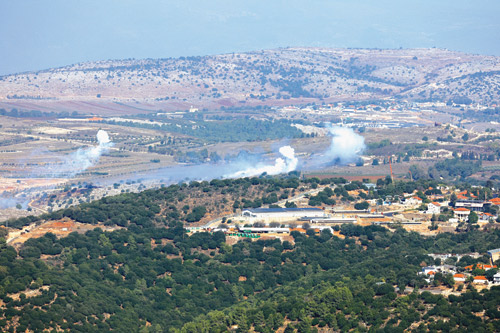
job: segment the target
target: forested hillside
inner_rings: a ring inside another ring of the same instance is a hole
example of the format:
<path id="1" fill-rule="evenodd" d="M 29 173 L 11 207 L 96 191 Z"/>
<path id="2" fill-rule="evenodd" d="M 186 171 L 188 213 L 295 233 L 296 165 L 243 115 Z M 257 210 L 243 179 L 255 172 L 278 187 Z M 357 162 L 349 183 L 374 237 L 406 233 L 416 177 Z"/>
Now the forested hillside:
<path id="1" fill-rule="evenodd" d="M 184 194 L 190 188 L 196 193 L 201 183 L 192 186 L 175 185 L 138 194 L 125 194 L 53 213 L 43 219 L 57 219 L 64 216 L 88 223 L 120 224 L 125 228 L 110 232 L 97 228 L 82 234 L 74 233 L 59 239 L 53 234 L 27 241 L 18 252 L 3 241 L 0 250 L 0 325 L 3 331 L 12 332 L 59 330 L 71 332 L 97 332 L 112 330 L 120 332 L 162 332 L 166 331 L 199 332 L 249 331 L 272 332 L 282 327 L 288 331 L 311 332 L 322 329 L 346 331 L 430 331 L 469 330 L 491 332 L 500 330 L 500 286 L 478 292 L 471 286 L 460 296 L 445 297 L 421 291 L 429 284 L 416 272 L 435 261 L 426 254 L 438 252 L 464 253 L 485 251 L 500 245 L 500 229 L 487 232 L 474 230 L 459 234 L 441 234 L 435 237 L 424 237 L 398 228 L 391 230 L 376 226 L 342 225 L 339 238 L 326 231 L 318 234 L 311 230 L 306 233 L 292 232 L 293 241 L 246 239 L 231 246 L 226 243 L 226 237 L 222 232 L 186 234 L 180 215 L 173 212 Z M 202 187 L 215 192 L 233 189 L 257 187 L 283 191 L 306 185 L 317 186 L 316 180 L 303 183 L 293 177 L 288 179 L 258 178 L 204 183 Z M 462 267 L 482 260 L 466 256 L 456 264 Z M 451 284 L 449 277 L 443 276 L 433 284 Z M 429 185 L 421 182 L 402 184 L 411 188 Z M 324 182 L 342 184 L 341 178 Z M 338 192 L 341 199 L 345 186 Z"/>

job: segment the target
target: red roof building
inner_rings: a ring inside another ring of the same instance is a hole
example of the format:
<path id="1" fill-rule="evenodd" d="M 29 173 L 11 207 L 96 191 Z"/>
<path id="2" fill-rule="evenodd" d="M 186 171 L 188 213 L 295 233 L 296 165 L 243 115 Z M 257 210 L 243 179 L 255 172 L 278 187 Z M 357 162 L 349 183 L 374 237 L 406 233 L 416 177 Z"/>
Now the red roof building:
<path id="1" fill-rule="evenodd" d="M 474 283 L 479 283 L 483 284 L 487 283 L 488 280 L 487 279 L 485 276 L 477 276 L 475 277 L 474 278 Z"/>

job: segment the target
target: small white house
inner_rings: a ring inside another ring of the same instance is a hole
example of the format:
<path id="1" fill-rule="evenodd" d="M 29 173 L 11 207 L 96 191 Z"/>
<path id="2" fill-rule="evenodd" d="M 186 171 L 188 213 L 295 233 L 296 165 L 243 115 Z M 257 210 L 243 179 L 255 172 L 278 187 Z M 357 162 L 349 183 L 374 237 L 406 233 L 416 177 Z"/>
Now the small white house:
<path id="1" fill-rule="evenodd" d="M 440 214 L 441 205 L 437 202 L 432 202 L 427 205 L 428 209 L 427 208 L 426 214 L 430 214 L 432 215 L 436 214 L 436 215 Z"/>
<path id="2" fill-rule="evenodd" d="M 486 277 L 482 276 L 476 276 L 475 278 L 474 276 L 474 281 L 472 282 L 479 284 L 487 284 L 488 281 L 487 281 Z"/>
<path id="3" fill-rule="evenodd" d="M 493 277 L 493 283 L 498 284 L 500 284 L 500 272 L 496 273 Z"/>
<path id="4" fill-rule="evenodd" d="M 437 270 L 438 269 L 434 266 L 425 266 L 427 267 L 423 267 L 422 270 L 420 274 L 425 275 L 429 275 L 429 273 L 431 273 L 430 275 L 434 275 L 434 274 Z"/>
<path id="5" fill-rule="evenodd" d="M 488 222 L 495 219 L 495 216 L 489 213 L 479 213 L 478 216 L 480 222 Z"/>
<path id="6" fill-rule="evenodd" d="M 414 197 L 406 198 L 404 204 L 407 205 L 412 206 L 419 205 L 422 203 L 422 199 L 417 196 L 412 196 Z"/>
<path id="7" fill-rule="evenodd" d="M 468 219 L 470 212 L 470 210 L 462 207 L 461 207 L 454 209 L 454 216 L 460 221 L 464 221 Z"/>

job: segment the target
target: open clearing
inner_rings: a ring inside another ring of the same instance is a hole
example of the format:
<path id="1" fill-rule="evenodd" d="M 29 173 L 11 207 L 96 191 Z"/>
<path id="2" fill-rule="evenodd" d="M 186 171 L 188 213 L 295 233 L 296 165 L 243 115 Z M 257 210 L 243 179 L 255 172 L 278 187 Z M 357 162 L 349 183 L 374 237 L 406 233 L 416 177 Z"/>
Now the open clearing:
<path id="1" fill-rule="evenodd" d="M 58 237 L 62 237 L 66 236 L 72 232 L 84 233 L 89 230 L 92 230 L 96 228 L 100 228 L 107 231 L 112 231 L 122 228 L 117 226 L 105 226 L 101 224 L 95 224 L 95 225 L 76 222 L 67 218 L 59 220 L 45 222 L 39 225 L 33 224 L 17 231 L 11 231 L 7 240 L 7 244 L 18 248 L 30 238 L 39 238 L 50 232 Z"/>

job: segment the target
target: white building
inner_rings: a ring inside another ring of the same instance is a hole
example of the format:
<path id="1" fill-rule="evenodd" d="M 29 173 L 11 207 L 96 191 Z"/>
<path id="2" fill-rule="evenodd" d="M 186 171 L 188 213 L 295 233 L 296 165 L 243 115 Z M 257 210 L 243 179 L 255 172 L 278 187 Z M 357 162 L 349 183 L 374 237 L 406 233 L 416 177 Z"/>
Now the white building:
<path id="1" fill-rule="evenodd" d="M 432 202 L 427 205 L 428 208 L 426 212 L 428 214 L 435 215 L 433 214 L 439 215 L 440 213 L 441 205 L 437 202 Z"/>
<path id="2" fill-rule="evenodd" d="M 461 207 L 454 209 L 454 215 L 459 221 L 463 221 L 467 220 L 471 210 Z"/>
<path id="3" fill-rule="evenodd" d="M 495 216 L 490 213 L 479 213 L 478 215 L 480 223 L 481 222 L 490 222 L 490 221 L 495 219 Z"/>
<path id="4" fill-rule="evenodd" d="M 434 274 L 437 270 L 438 269 L 434 266 L 425 266 L 427 267 L 423 267 L 421 272 L 420 273 L 420 274 L 427 275 L 431 272 L 434 272 Z"/>
<path id="5" fill-rule="evenodd" d="M 500 284 L 500 272 L 496 273 L 493 277 L 493 283 L 498 284 Z"/>
<path id="6" fill-rule="evenodd" d="M 484 211 L 485 207 L 491 205 L 491 204 L 492 203 L 478 200 L 457 200 L 455 204 L 455 207 L 459 208 L 460 207 L 466 208 L 472 211 L 478 212 L 480 211 Z"/>
<path id="7" fill-rule="evenodd" d="M 314 225 L 319 224 L 324 225 L 335 224 L 356 223 L 358 219 L 354 218 L 334 217 L 336 216 L 332 217 L 329 217 L 313 218 L 309 220 L 310 223 Z"/>
<path id="8" fill-rule="evenodd" d="M 412 196 L 414 197 L 406 198 L 403 204 L 412 206 L 419 205 L 422 203 L 422 199 L 417 196 Z"/>
<path id="9" fill-rule="evenodd" d="M 316 208 L 257 208 L 253 209 L 247 209 L 242 211 L 241 217 L 246 220 L 251 221 L 267 221 L 272 222 L 291 221 L 308 218 L 327 217 L 327 216 L 323 210 Z"/>
<path id="10" fill-rule="evenodd" d="M 242 227 L 244 228 L 239 228 L 243 231 L 248 231 L 254 233 L 289 233 L 290 231 L 290 229 L 288 228 L 274 227 Z"/>
<path id="11" fill-rule="evenodd" d="M 476 276 L 475 278 L 474 276 L 474 281 L 472 282 L 479 284 L 486 284 L 488 283 L 487 279 L 483 276 Z"/>
<path id="12" fill-rule="evenodd" d="M 492 264 L 496 261 L 500 259 L 500 248 L 496 248 L 498 249 L 494 249 L 487 251 L 488 255 L 492 258 L 491 259 Z"/>

